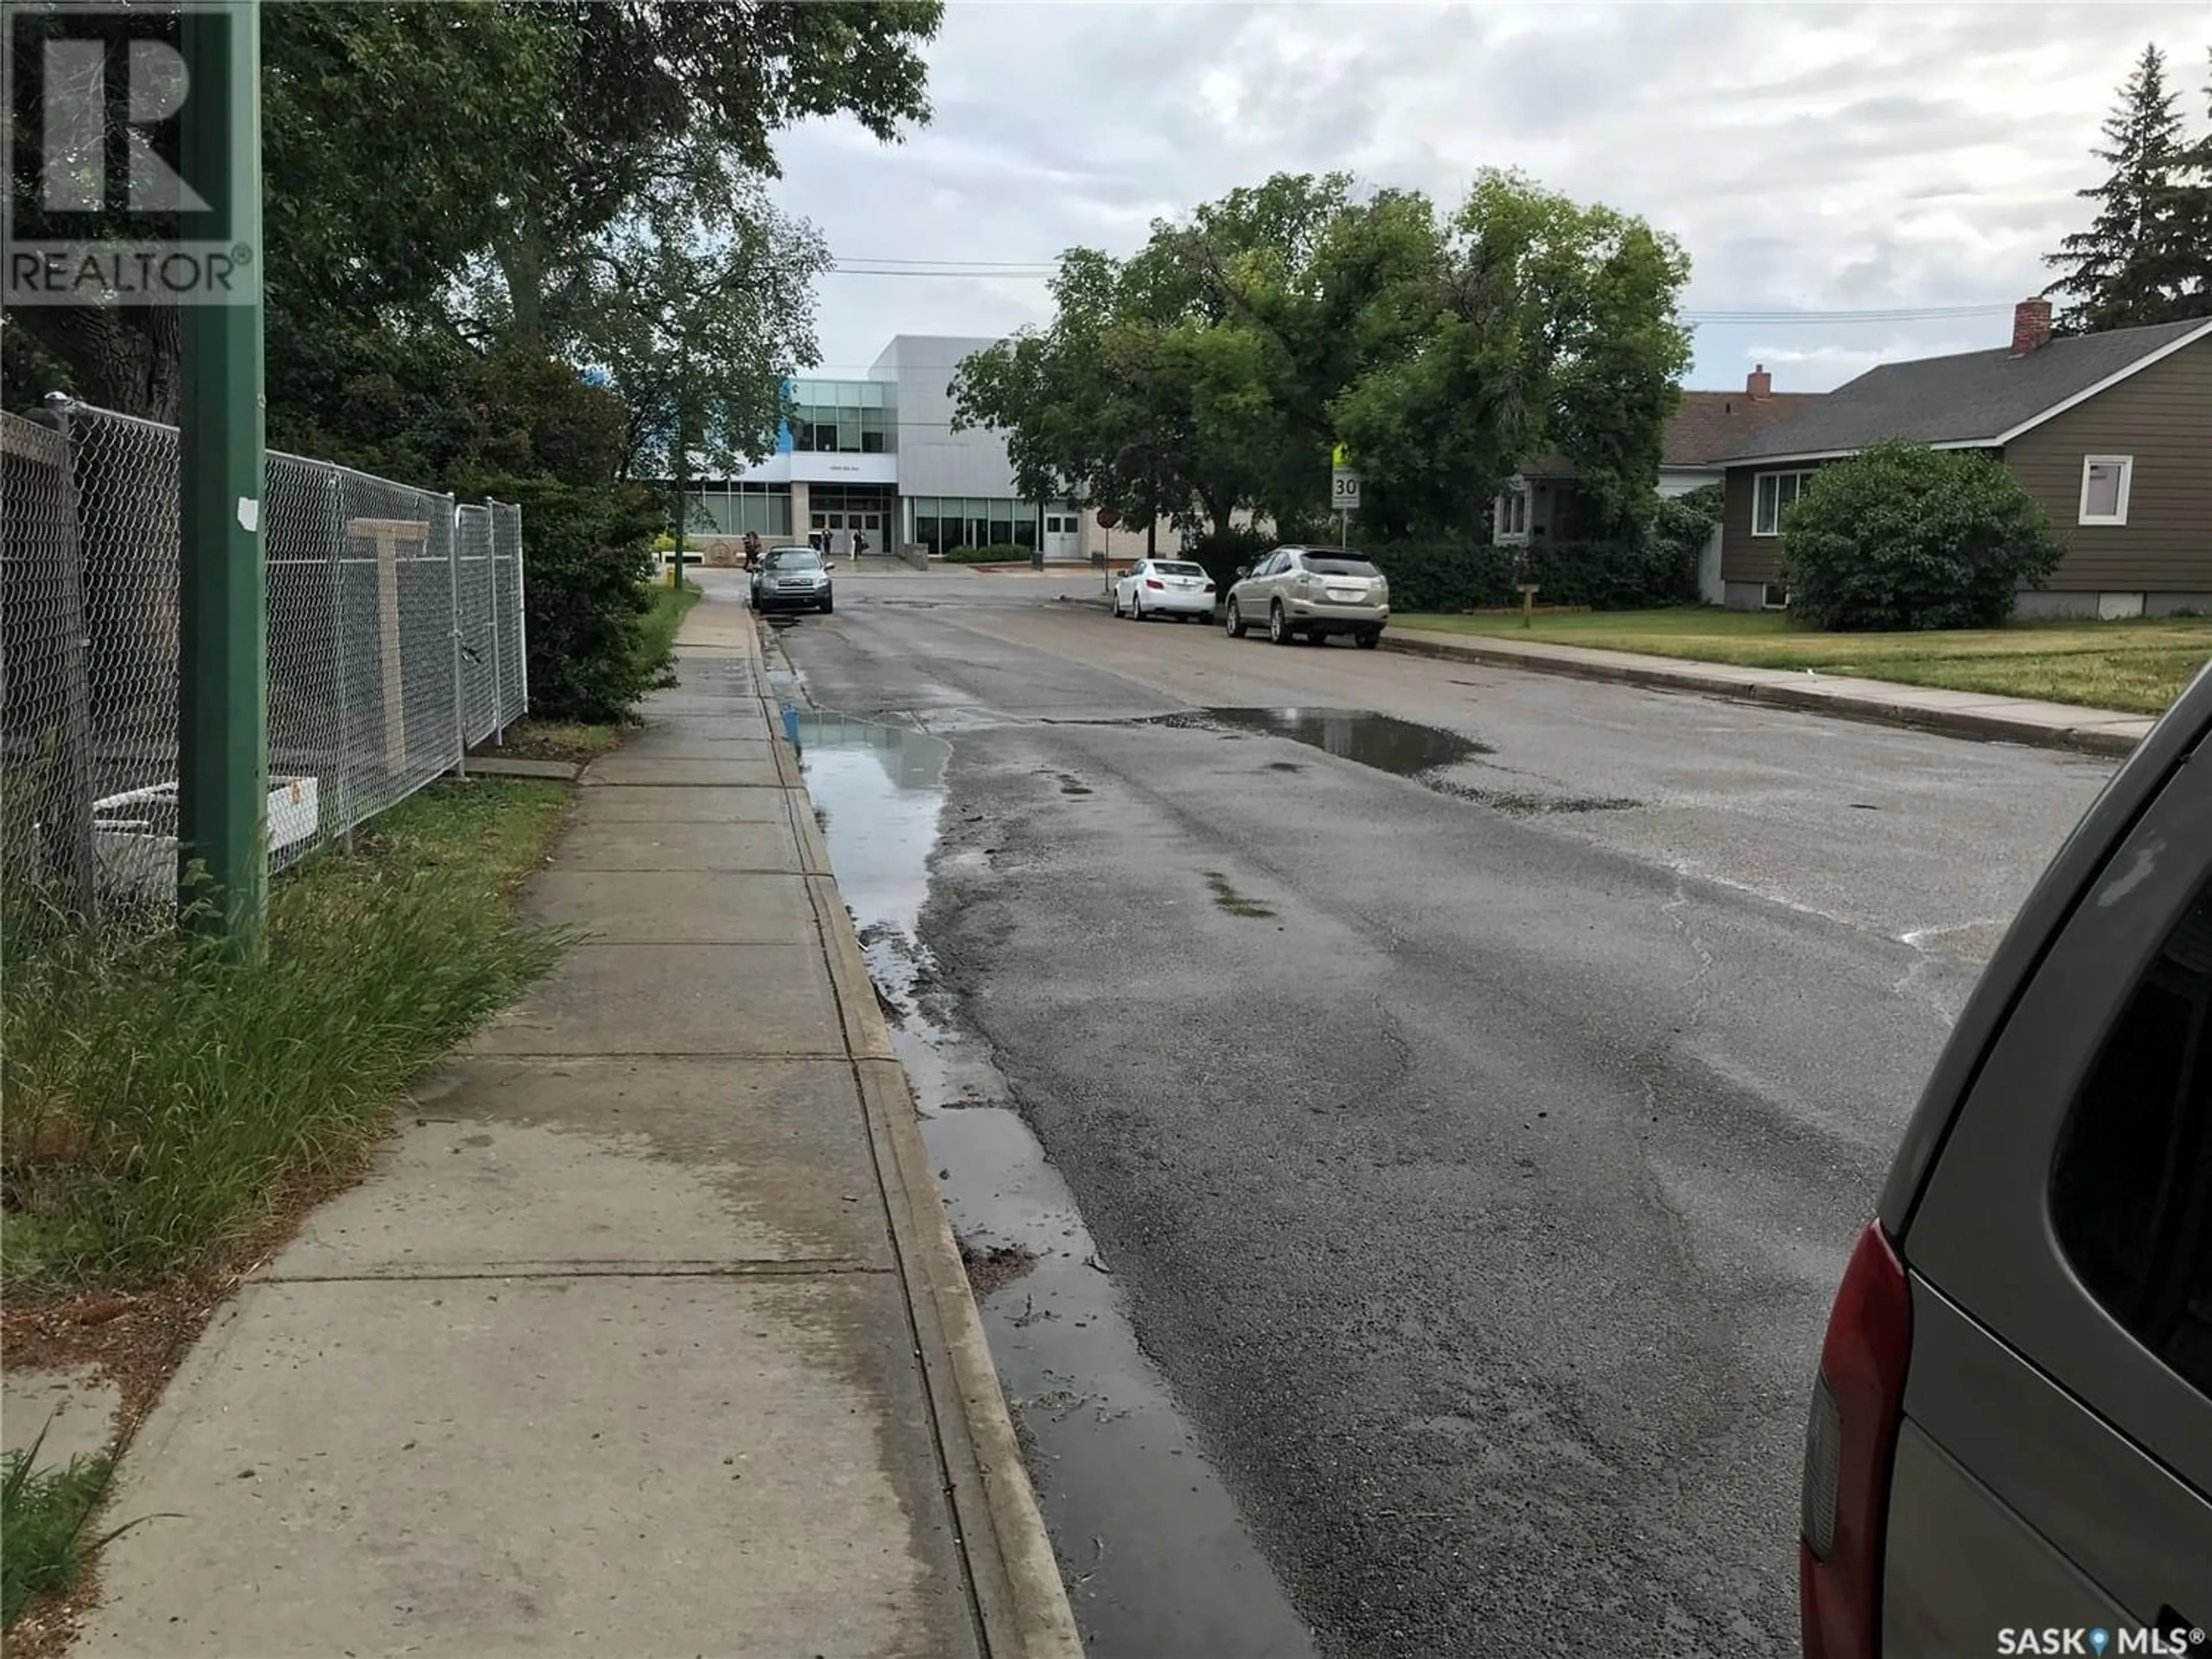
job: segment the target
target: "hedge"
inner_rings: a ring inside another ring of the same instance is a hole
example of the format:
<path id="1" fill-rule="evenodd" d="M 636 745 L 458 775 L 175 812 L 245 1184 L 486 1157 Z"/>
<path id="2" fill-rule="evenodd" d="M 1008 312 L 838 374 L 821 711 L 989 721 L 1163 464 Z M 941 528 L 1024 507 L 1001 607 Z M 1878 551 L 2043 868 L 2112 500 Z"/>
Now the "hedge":
<path id="1" fill-rule="evenodd" d="M 1394 612 L 1445 612 L 1516 605 L 1523 581 L 1537 585 L 1540 604 L 1616 611 L 1697 602 L 1695 552 L 1685 556 L 1679 539 L 1656 536 L 1643 541 L 1543 543 L 1523 548 L 1450 540 L 1371 544 L 1360 550 L 1389 577 Z M 1267 538 L 1241 532 L 1204 538 L 1184 554 L 1201 562 L 1224 592 L 1238 566 L 1249 564 L 1275 542 Z"/>
<path id="2" fill-rule="evenodd" d="M 944 556 L 945 562 L 964 564 L 1028 562 L 1035 556 L 1032 550 L 1012 543 L 974 547 L 963 547 L 948 550 Z"/>

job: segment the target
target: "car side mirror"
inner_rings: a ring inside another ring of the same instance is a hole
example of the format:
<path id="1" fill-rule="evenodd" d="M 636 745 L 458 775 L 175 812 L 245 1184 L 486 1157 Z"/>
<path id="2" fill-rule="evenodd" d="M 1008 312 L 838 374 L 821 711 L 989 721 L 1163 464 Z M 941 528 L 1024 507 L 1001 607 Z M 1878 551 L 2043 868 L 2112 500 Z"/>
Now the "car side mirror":
<path id="1" fill-rule="evenodd" d="M 1238 566 L 1235 573 L 1236 578 L 1239 580 L 1243 579 L 1250 574 L 1250 566 Z"/>

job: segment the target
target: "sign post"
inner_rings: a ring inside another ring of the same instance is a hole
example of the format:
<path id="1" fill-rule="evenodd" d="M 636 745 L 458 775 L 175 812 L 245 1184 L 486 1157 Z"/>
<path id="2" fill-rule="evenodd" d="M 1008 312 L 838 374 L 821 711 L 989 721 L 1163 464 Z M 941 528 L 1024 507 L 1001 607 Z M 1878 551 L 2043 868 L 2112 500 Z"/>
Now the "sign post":
<path id="1" fill-rule="evenodd" d="M 1104 579 L 1104 591 L 1110 596 L 1114 587 L 1114 579 L 1111 568 L 1111 530 L 1121 521 L 1118 510 L 1109 506 L 1099 508 L 1095 520 L 1105 533 L 1105 547 L 1101 557 L 1102 570 Z"/>

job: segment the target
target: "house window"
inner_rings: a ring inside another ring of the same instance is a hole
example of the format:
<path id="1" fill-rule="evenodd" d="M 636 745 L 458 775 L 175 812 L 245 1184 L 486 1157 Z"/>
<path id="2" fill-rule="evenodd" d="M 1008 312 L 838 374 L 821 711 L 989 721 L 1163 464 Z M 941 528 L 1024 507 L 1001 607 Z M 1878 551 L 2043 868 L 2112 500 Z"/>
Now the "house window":
<path id="1" fill-rule="evenodd" d="M 2079 507 L 2078 522 L 2083 526 L 2123 526 L 2126 525 L 2132 474 L 2131 456 L 2092 455 L 2084 457 Z"/>
<path id="2" fill-rule="evenodd" d="M 1751 533 L 1760 538 L 1779 535 L 1784 512 L 1801 496 L 1814 475 L 1811 471 L 1765 472 L 1755 476 Z"/>
<path id="3" fill-rule="evenodd" d="M 1528 531 L 1529 494 L 1525 484 L 1509 488 L 1496 497 L 1493 504 L 1494 540 L 1501 543 L 1526 541 Z"/>

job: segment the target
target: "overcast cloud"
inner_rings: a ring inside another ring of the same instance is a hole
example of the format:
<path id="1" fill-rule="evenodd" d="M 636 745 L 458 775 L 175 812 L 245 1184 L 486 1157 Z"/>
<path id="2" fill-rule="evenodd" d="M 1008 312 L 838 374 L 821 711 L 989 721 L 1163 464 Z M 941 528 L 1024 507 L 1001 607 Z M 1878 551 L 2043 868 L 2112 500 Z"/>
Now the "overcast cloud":
<path id="1" fill-rule="evenodd" d="M 2008 306 L 2049 280 L 2039 257 L 2084 221 L 2075 191 L 2100 176 L 2089 149 L 2133 58 L 2148 40 L 2166 48 L 2191 131 L 2203 130 L 2212 4 L 1925 5 L 1509 5 L 1131 3 L 954 0 L 929 54 L 935 120 L 898 147 L 879 147 L 849 123 L 814 124 L 783 136 L 781 202 L 816 222 L 841 258 L 1033 262 L 1081 244 L 1128 253 L 1152 222 L 1276 171 L 1350 170 L 1364 182 L 1417 187 L 1453 203 L 1481 167 L 1516 167 L 1552 187 L 1642 215 L 1678 237 L 1692 254 L 1691 310 Z M 839 274 L 823 279 L 819 326 L 826 374 L 860 374 L 894 333 L 999 334 L 1049 316 L 1041 280 Z M 1879 361 L 2005 343 L 2009 318 L 1997 314 L 1900 325 L 1701 325 L 1692 386 L 1728 386 L 1763 361 L 1782 390 L 1826 390 Z"/>

